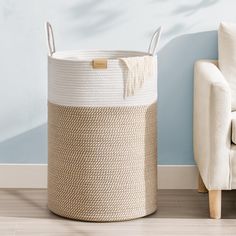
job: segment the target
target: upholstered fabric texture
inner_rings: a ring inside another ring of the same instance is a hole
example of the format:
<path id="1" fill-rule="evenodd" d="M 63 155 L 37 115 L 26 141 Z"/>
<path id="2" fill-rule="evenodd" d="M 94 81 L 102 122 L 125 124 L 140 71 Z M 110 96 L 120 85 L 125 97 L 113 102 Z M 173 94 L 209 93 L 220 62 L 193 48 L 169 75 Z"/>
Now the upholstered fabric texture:
<path id="1" fill-rule="evenodd" d="M 219 56 L 219 67 L 226 80 L 228 81 L 231 90 L 231 94 L 232 100 L 231 98 L 232 106 L 232 110 L 236 110 L 236 24 L 223 22 L 220 25 L 218 33 Z"/>
<path id="2" fill-rule="evenodd" d="M 236 144 L 236 112 L 232 112 L 232 119 L 231 126 L 232 128 L 231 127 L 232 133 L 232 143 Z"/>
<path id="3" fill-rule="evenodd" d="M 198 61 L 195 65 L 194 94 L 194 156 L 204 183 L 209 190 L 226 189 L 236 188 L 236 182 L 233 183 L 232 179 L 235 175 L 232 166 L 232 159 L 236 159 L 236 155 L 233 155 L 231 151 L 233 145 L 231 145 L 231 103 L 230 88 L 228 83 L 217 66 L 217 61 Z"/>

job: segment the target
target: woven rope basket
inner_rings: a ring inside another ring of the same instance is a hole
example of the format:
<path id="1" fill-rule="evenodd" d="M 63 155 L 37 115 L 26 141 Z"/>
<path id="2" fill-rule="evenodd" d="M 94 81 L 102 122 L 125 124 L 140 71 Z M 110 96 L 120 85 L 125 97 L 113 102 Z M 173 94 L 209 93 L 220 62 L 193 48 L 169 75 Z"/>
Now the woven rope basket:
<path id="1" fill-rule="evenodd" d="M 157 208 L 157 153 L 156 126 L 157 92 L 156 49 L 159 37 L 159 29 L 153 36 L 148 53 L 127 51 L 72 51 L 56 52 L 51 24 L 47 23 L 47 31 L 49 51 L 48 62 L 48 203 L 49 209 L 56 214 L 73 219 L 88 221 L 118 221 L 138 218 L 155 212 Z M 137 80 L 127 84 L 127 78 L 132 75 L 124 58 L 137 58 L 141 59 L 151 57 L 152 66 L 149 66 L 149 77 L 137 85 Z"/>

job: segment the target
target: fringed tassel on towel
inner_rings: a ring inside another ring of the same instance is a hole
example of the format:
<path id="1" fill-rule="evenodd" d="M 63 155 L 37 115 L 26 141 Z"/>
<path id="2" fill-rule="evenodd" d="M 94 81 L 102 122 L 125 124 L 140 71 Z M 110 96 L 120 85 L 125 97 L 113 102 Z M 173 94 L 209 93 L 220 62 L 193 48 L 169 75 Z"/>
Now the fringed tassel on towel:
<path id="1" fill-rule="evenodd" d="M 154 64 L 155 62 L 153 56 L 142 56 L 144 57 L 139 57 L 121 58 L 121 61 L 123 61 L 127 67 L 127 73 L 125 73 L 124 90 L 124 97 L 133 96 L 143 85 L 145 80 L 148 79 L 153 78 L 155 66 Z"/>

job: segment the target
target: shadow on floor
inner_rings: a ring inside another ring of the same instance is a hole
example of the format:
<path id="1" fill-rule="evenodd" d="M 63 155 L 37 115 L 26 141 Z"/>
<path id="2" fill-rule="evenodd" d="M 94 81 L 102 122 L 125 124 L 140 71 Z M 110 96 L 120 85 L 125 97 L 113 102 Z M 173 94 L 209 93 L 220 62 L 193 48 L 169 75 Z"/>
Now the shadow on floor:
<path id="1" fill-rule="evenodd" d="M 198 219 L 205 219 L 209 218 L 209 214 L 208 195 L 207 193 L 198 193 L 197 190 L 160 190 L 158 194 L 158 208 L 157 212 L 147 217 L 150 218 L 177 218 Z M 233 191 L 223 191 L 222 198 L 222 219 L 236 219 L 236 191 L 232 190 Z"/>
<path id="2" fill-rule="evenodd" d="M 43 189 L 0 189 L 0 217 L 9 217 L 32 218 L 46 218 L 51 219 L 56 218 L 60 219 L 60 218 L 49 211 L 47 207 L 47 190 Z"/>
<path id="3" fill-rule="evenodd" d="M 205 219 L 209 218 L 208 203 L 208 194 L 199 193 L 195 190 L 158 190 L 158 208 L 157 212 L 145 218 L 155 218 L 159 219 L 163 218 L 188 219 Z M 0 217 L 36 218 L 47 219 L 66 220 L 50 212 L 47 207 L 47 191 L 44 189 L 0 189 Z M 222 208 L 222 219 L 236 219 L 236 191 L 223 191 Z"/>

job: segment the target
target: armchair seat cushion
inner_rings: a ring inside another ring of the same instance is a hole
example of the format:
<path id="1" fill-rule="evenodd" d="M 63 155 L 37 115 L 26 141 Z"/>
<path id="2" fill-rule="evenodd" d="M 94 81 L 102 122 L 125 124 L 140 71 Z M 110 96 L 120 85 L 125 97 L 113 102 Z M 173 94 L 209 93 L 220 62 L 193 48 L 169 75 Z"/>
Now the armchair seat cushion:
<path id="1" fill-rule="evenodd" d="M 236 144 L 236 112 L 232 112 L 231 115 L 232 113 L 232 118 L 231 125 L 232 129 L 231 127 L 232 131 L 232 136 L 231 140 L 232 138 L 232 143 Z"/>

